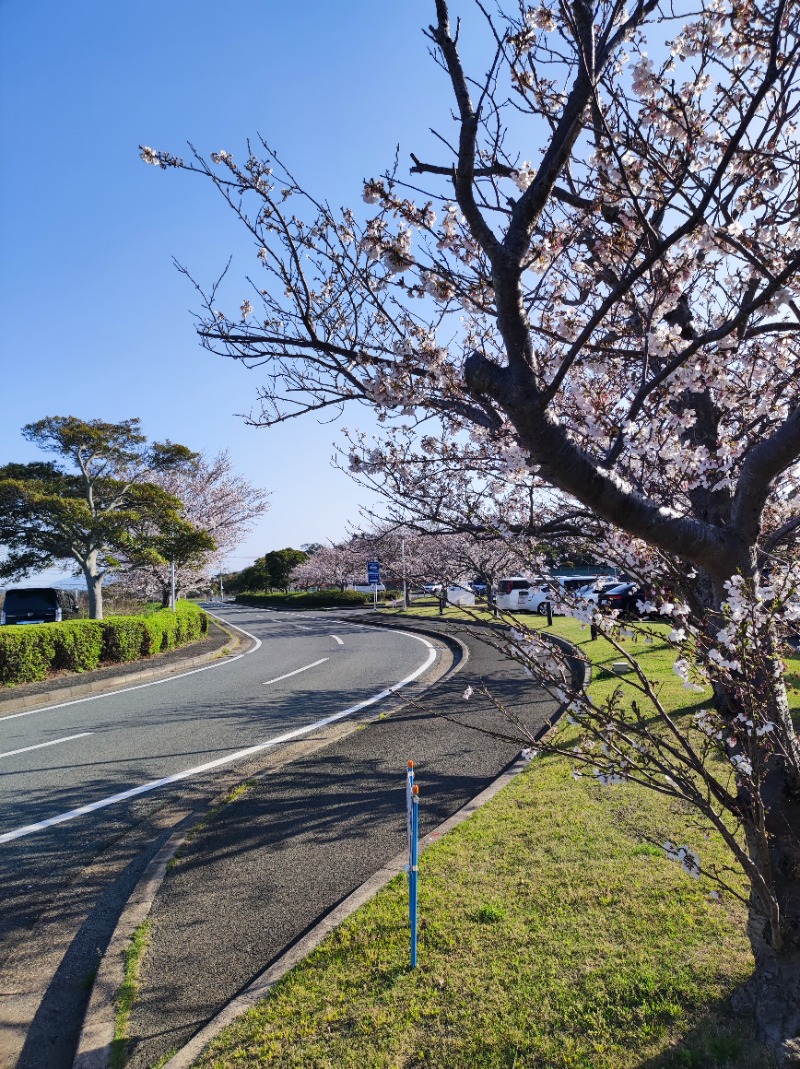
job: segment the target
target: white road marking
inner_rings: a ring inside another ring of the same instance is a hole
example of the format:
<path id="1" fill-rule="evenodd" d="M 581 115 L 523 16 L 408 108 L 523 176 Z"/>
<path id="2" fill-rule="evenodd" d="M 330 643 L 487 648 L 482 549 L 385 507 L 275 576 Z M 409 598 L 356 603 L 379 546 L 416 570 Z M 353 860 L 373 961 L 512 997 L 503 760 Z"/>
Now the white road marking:
<path id="1" fill-rule="evenodd" d="M 332 637 L 336 643 L 340 645 L 344 645 L 344 644 L 343 640 L 339 637 L 340 636 L 334 635 L 329 636 Z"/>
<path id="2" fill-rule="evenodd" d="M 94 733 L 91 732 L 86 732 L 77 734 L 26 747 L 21 748 L 14 750 L 0 753 L 0 759 L 42 748 L 51 746 L 88 736 Z"/>
<path id="3" fill-rule="evenodd" d="M 270 680 L 263 683 L 263 685 L 268 685 L 299 674 L 327 661 L 329 658 L 323 658 L 308 665 Z"/>
<path id="4" fill-rule="evenodd" d="M 206 763 L 130 789 L 33 824 L 28 825 L 0 835 L 0 844 L 12 841 L 129 799 L 236 761 L 279 744 L 312 732 L 355 713 L 389 696 L 415 680 L 432 665 L 436 658 L 437 653 L 433 645 L 421 636 L 405 632 L 396 632 L 421 642 L 428 648 L 428 657 L 416 670 L 404 679 L 376 695 L 342 711 L 303 727 Z"/>
<path id="5" fill-rule="evenodd" d="M 168 676 L 162 679 L 126 687 L 60 703 L 41 707 L 23 712 L 0 717 L 0 727 L 5 721 L 17 718 L 46 712 L 90 701 L 106 698 L 110 698 L 137 690 L 159 685 L 202 672 L 225 666 L 257 651 L 262 646 L 262 641 L 242 628 L 227 621 L 223 620 L 229 626 L 239 631 L 255 642 L 254 646 L 246 652 L 203 667 Z M 221 620 L 216 614 L 209 612 L 211 616 Z M 135 662 L 130 666 L 135 670 Z"/>
<path id="6" fill-rule="evenodd" d="M 290 622 L 290 626 L 294 627 L 298 629 L 307 630 L 311 630 L 312 628 L 308 626 L 302 625 L 292 622 Z"/>

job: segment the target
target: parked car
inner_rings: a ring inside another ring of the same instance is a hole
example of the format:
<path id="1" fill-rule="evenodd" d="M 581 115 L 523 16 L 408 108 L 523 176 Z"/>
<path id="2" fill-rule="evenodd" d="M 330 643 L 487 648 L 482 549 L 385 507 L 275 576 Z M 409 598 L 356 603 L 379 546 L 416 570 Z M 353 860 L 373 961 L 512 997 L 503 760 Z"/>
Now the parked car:
<path id="1" fill-rule="evenodd" d="M 0 625 L 13 625 L 58 622 L 79 611 L 75 591 L 52 588 L 15 588 L 7 591 L 0 616 Z"/>
<path id="2" fill-rule="evenodd" d="M 530 610 L 546 616 L 549 605 L 553 613 L 563 613 L 567 611 L 573 599 L 581 597 L 584 586 L 599 577 L 593 576 L 555 576 L 547 579 L 534 590 L 529 597 Z"/>
<path id="3" fill-rule="evenodd" d="M 644 596 L 639 584 L 632 582 L 627 582 L 609 588 L 601 593 L 598 598 L 598 609 L 603 610 L 617 610 L 620 615 L 631 616 L 638 616 L 637 602 L 644 600 Z"/>
<path id="4" fill-rule="evenodd" d="M 440 594 L 443 589 L 443 584 L 434 582 L 431 582 L 423 584 L 423 591 L 427 594 Z"/>
<path id="5" fill-rule="evenodd" d="M 543 577 L 527 577 L 518 575 L 499 579 L 496 588 L 495 601 L 498 608 L 502 610 L 517 611 L 531 610 L 531 594 L 537 592 L 545 581 Z"/>
<path id="6" fill-rule="evenodd" d="M 597 603 L 601 594 L 620 584 L 621 581 L 617 578 L 609 577 L 599 577 L 582 588 L 576 593 L 580 601 Z"/>

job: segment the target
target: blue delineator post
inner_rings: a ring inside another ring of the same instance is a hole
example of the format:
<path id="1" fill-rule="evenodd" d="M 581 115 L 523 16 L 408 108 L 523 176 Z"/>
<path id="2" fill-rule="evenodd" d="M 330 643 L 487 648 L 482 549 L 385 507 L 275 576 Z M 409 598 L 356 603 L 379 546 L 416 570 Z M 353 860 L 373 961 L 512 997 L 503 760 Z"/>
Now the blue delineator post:
<path id="1" fill-rule="evenodd" d="M 409 852 L 409 913 L 411 936 L 410 956 L 412 969 L 417 967 L 418 920 L 418 787 L 414 781 L 414 766 L 413 761 L 409 761 L 407 779 L 407 817 Z"/>

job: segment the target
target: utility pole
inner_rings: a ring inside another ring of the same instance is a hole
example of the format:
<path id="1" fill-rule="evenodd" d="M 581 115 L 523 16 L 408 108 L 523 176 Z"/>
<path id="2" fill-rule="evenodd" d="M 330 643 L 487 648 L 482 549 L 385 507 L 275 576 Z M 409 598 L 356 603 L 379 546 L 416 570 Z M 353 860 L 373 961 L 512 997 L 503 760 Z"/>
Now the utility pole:
<path id="1" fill-rule="evenodd" d="M 176 574 L 174 561 L 170 561 L 170 607 L 173 612 L 176 604 L 175 587 Z"/>
<path id="2" fill-rule="evenodd" d="M 401 535 L 402 574 L 403 588 L 403 605 L 405 609 L 409 609 L 408 584 L 407 579 L 406 556 L 406 547 L 404 535 Z"/>

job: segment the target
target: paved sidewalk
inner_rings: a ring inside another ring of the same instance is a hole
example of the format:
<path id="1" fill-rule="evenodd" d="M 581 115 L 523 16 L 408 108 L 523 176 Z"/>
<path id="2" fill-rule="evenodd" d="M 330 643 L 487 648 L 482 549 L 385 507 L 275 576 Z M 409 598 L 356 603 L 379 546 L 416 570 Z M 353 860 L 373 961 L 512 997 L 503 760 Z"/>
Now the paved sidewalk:
<path id="1" fill-rule="evenodd" d="M 432 830 L 487 787 L 517 755 L 522 746 L 470 729 L 475 726 L 505 734 L 516 733 L 478 689 L 481 680 L 489 681 L 493 695 L 534 733 L 555 713 L 555 705 L 515 664 L 508 662 L 478 638 L 464 636 L 471 654 L 463 667 L 424 693 L 418 701 L 386 719 L 376 720 L 313 755 L 269 773 L 236 800 L 223 807 L 188 843 L 168 872 L 152 907 L 151 945 L 143 963 L 140 994 L 130 1021 L 129 1067 L 145 1069 L 184 1044 L 272 962 L 352 892 L 402 850 L 405 842 L 405 767 L 408 759 L 414 759 L 421 796 L 421 836 Z M 415 626 L 420 622 L 397 618 L 395 627 Z M 469 703 L 462 699 L 468 683 L 476 689 Z"/>

